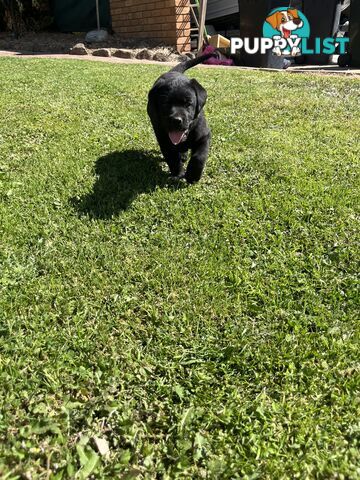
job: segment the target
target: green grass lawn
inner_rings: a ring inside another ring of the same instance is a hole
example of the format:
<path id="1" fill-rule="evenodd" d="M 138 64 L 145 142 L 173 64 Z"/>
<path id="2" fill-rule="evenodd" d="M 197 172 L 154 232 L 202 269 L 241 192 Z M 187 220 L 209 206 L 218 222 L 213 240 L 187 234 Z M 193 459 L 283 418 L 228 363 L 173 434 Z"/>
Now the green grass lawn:
<path id="1" fill-rule="evenodd" d="M 360 79 L 199 68 L 191 72 L 208 90 L 207 116 L 213 132 L 212 150 L 203 180 L 194 186 L 170 182 L 146 115 L 147 92 L 164 67 L 144 65 L 122 65 L 69 61 L 0 59 L 1 286 L 0 309 L 0 478 L 5 479 L 130 478 L 289 479 L 360 479 L 359 236 Z M 109 441 L 110 455 L 100 455 L 93 437 Z"/>

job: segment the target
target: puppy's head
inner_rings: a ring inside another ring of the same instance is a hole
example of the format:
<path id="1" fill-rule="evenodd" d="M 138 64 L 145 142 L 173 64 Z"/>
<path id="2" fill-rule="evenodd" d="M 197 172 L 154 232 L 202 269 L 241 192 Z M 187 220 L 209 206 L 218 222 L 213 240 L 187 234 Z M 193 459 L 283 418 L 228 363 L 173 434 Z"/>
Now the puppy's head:
<path id="1" fill-rule="evenodd" d="M 278 11 L 268 17 L 267 17 L 266 21 L 275 29 L 281 32 L 281 33 L 284 38 L 289 38 L 293 31 L 303 26 L 303 23 L 299 16 L 299 13 L 297 9 L 289 9 L 282 11 Z"/>
<path id="2" fill-rule="evenodd" d="M 167 133 L 171 142 L 176 145 L 186 140 L 192 125 L 195 120 L 204 106 L 207 98 L 206 90 L 194 79 L 189 79 L 184 77 L 174 79 L 172 82 L 165 82 L 158 87 L 155 97 L 157 102 L 159 117 L 162 127 Z"/>

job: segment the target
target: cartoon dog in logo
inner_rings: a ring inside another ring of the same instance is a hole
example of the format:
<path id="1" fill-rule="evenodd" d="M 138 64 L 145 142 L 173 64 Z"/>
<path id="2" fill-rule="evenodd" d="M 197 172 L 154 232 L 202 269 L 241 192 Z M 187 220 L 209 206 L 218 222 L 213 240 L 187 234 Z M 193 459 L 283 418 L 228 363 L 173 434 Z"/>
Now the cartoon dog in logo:
<path id="1" fill-rule="evenodd" d="M 281 37 L 286 39 L 291 38 L 298 37 L 292 33 L 303 26 L 303 22 L 299 16 L 299 13 L 297 9 L 288 9 L 274 12 L 274 13 L 266 18 L 266 20 L 272 27 L 274 29 L 280 31 Z M 294 47 L 291 52 L 291 55 L 294 56 L 301 51 L 300 49 Z M 277 55 L 281 55 L 281 51 L 280 47 L 277 47 L 273 50 Z"/>

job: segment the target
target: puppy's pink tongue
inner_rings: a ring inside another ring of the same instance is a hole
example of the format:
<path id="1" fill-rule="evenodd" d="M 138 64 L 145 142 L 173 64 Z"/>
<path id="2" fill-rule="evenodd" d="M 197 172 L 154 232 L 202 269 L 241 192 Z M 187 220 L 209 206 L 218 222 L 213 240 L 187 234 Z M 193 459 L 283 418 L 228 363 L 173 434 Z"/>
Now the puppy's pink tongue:
<path id="1" fill-rule="evenodd" d="M 179 144 L 183 139 L 185 135 L 185 132 L 183 131 L 172 131 L 174 132 L 169 132 L 169 137 L 172 143 L 175 145 Z"/>
<path id="2" fill-rule="evenodd" d="M 291 34 L 291 31 L 284 28 L 283 30 L 284 36 L 284 38 L 289 38 Z"/>

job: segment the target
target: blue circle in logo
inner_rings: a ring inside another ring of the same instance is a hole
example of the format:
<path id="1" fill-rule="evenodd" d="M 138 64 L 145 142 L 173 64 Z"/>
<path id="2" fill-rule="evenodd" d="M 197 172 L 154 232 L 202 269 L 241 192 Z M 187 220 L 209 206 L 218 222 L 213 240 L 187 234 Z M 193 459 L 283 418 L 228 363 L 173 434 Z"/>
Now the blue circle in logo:
<path id="1" fill-rule="evenodd" d="M 291 30 L 291 35 L 295 35 L 301 38 L 309 38 L 310 34 L 310 25 L 306 17 L 300 10 L 290 8 L 278 7 L 280 8 L 273 9 L 268 15 L 263 25 L 263 37 L 268 38 L 272 38 L 275 36 L 282 36 L 283 31 L 279 30 L 281 23 L 281 16 L 275 14 L 278 12 L 285 12 L 293 18 L 299 18 L 302 22 L 301 28 L 296 28 Z"/>

